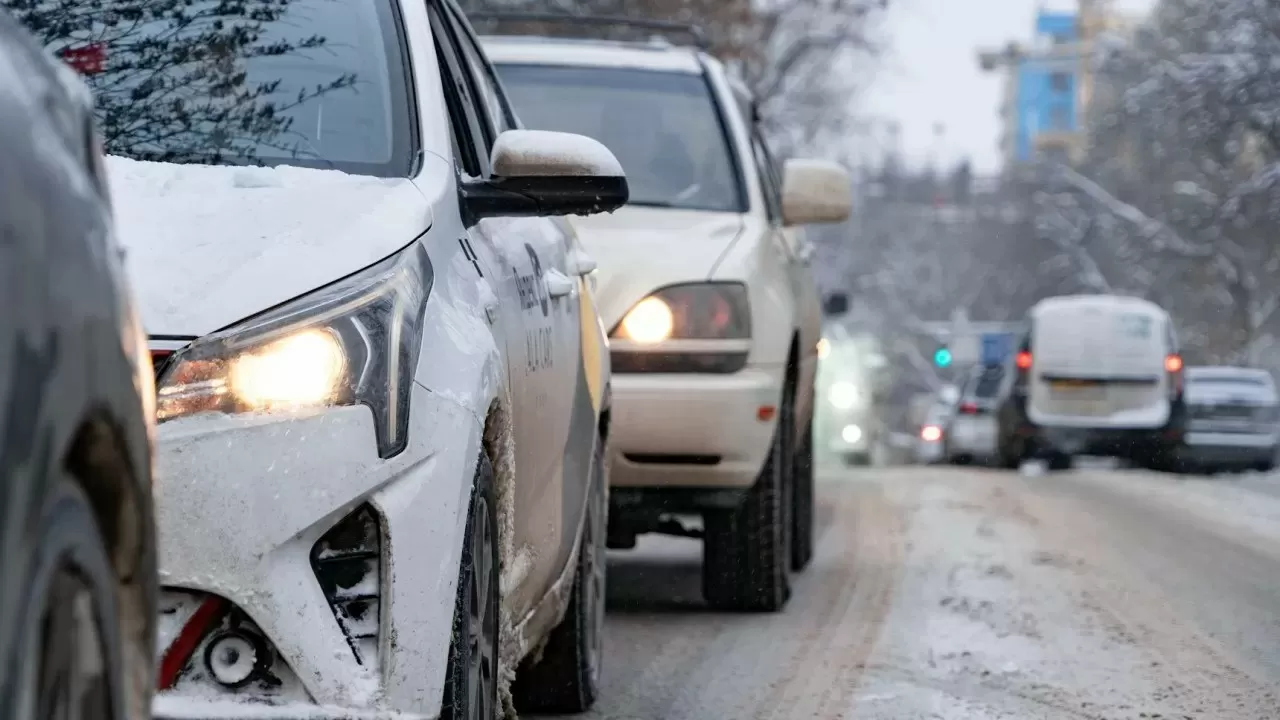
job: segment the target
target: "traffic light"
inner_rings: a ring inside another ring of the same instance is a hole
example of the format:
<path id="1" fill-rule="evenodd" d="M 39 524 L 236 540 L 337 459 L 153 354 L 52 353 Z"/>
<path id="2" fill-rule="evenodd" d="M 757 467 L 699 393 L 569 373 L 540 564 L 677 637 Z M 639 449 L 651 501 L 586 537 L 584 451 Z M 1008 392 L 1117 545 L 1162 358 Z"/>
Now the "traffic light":
<path id="1" fill-rule="evenodd" d="M 935 352 L 933 357 L 935 365 L 940 368 L 948 367 L 952 361 L 952 354 L 949 348 L 945 346 L 940 346 Z"/>

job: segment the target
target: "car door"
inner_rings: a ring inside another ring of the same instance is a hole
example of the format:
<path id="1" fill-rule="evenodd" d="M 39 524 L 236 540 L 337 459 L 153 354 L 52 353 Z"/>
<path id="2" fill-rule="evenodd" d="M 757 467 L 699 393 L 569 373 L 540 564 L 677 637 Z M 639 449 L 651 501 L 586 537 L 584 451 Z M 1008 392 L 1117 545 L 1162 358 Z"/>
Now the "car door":
<path id="1" fill-rule="evenodd" d="M 813 412 L 813 389 L 817 366 L 817 348 L 821 335 L 822 318 L 820 301 L 810 268 L 812 248 L 804 238 L 802 229 L 784 227 L 782 213 L 782 178 L 767 146 L 757 129 L 753 129 L 752 136 L 753 155 L 764 194 L 771 227 L 779 242 L 786 251 L 788 279 L 797 312 L 796 323 L 800 338 L 800 362 L 795 411 L 798 431 L 802 433 Z"/>
<path id="2" fill-rule="evenodd" d="M 544 217 L 485 218 L 474 226 L 475 237 L 497 256 L 503 283 L 513 293 L 503 308 L 507 331 L 508 359 L 513 388 L 512 411 L 516 466 L 514 536 L 516 554 L 509 569 L 516 573 L 506 599 L 519 615 L 533 608 L 556 580 L 575 539 L 578 516 L 565 498 L 581 493 L 568 492 L 563 475 L 572 386 L 565 376 L 575 367 L 578 340 L 576 284 L 568 277 L 566 243 L 558 222 Z M 498 133 L 515 126 L 513 117 L 463 18 L 451 3 L 444 2 L 433 19 L 438 37 L 442 38 L 463 105 L 477 129 L 476 177 L 490 175 L 489 158 Z"/>

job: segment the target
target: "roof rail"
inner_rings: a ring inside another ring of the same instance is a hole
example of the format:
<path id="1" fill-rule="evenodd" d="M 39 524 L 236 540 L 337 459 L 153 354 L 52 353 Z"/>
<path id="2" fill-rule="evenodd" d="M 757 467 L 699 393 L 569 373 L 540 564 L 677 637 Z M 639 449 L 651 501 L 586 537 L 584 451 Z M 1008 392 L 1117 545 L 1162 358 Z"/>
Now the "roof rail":
<path id="1" fill-rule="evenodd" d="M 616 16 L 577 15 L 566 13 L 536 12 L 475 11 L 466 13 L 469 20 L 502 21 L 524 23 L 536 23 L 625 27 L 640 30 L 653 30 L 684 34 L 690 37 L 700 50 L 710 50 L 710 44 L 702 30 L 695 25 L 676 22 Z"/>

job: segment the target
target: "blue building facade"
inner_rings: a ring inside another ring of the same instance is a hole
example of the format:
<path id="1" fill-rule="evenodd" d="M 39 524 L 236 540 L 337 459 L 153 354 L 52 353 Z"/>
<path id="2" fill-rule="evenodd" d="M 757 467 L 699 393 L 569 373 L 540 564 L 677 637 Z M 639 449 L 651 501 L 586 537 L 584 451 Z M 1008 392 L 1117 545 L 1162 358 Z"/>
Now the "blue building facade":
<path id="1" fill-rule="evenodd" d="M 1037 137 L 1048 134 L 1060 137 L 1074 135 L 1077 130 L 1077 112 L 1079 61 L 1076 49 L 1079 39 L 1076 13 L 1040 11 L 1036 18 L 1035 27 L 1036 39 L 1031 49 L 1017 66 L 1016 84 L 1014 153 L 1017 160 L 1026 161 L 1034 157 L 1038 151 Z"/>

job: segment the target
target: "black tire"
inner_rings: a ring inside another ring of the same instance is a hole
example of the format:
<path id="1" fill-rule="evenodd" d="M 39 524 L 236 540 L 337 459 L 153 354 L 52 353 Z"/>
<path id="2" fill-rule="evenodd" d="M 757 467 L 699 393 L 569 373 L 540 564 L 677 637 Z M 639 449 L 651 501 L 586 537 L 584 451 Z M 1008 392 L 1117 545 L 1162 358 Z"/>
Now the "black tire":
<path id="1" fill-rule="evenodd" d="M 812 559 L 815 541 L 815 484 L 813 461 L 813 429 L 811 420 L 800 438 L 798 450 L 795 454 L 795 469 L 793 473 L 793 484 L 794 506 L 791 540 L 791 567 L 793 571 L 798 572 L 806 568 Z"/>
<path id="2" fill-rule="evenodd" d="M 468 514 L 460 567 L 452 636 L 441 715 L 442 720 L 495 720 L 502 715 L 498 702 L 498 642 L 499 564 L 496 507 L 492 464 L 483 453 L 478 461 Z"/>
<path id="3" fill-rule="evenodd" d="M 775 612 L 784 607 L 790 596 L 789 503 L 787 468 L 790 461 L 788 398 L 784 398 L 784 412 L 780 414 L 769 454 L 761 473 L 739 507 L 729 511 L 710 511 L 705 514 L 703 585 L 704 598 L 710 607 L 724 611 Z"/>
<path id="4" fill-rule="evenodd" d="M 29 691 L 34 717 L 73 720 L 125 720 L 128 691 L 122 649 L 117 593 L 118 580 L 109 559 L 109 553 L 87 497 L 73 481 L 59 480 L 40 519 L 39 537 L 26 587 L 27 619 L 16 627 L 33 642 L 22 660 L 8 663 L 11 675 L 5 685 L 22 695 Z"/>
<path id="5" fill-rule="evenodd" d="M 601 437 L 596 444 L 587 511 L 582 531 L 571 599 L 562 622 L 552 631 L 538 663 L 526 662 L 518 671 L 512 690 L 517 708 L 521 712 L 562 714 L 586 712 L 598 699 L 603 650 L 606 581 L 607 485 L 604 442 Z"/>
<path id="6" fill-rule="evenodd" d="M 1070 454 L 1059 452 L 1051 452 L 1047 458 L 1047 466 L 1050 471 L 1066 471 L 1071 469 L 1073 460 Z"/>
<path id="7" fill-rule="evenodd" d="M 1253 469 L 1259 472 L 1264 473 L 1272 472 L 1275 468 L 1275 460 L 1266 460 L 1256 463 L 1253 467 Z"/>

